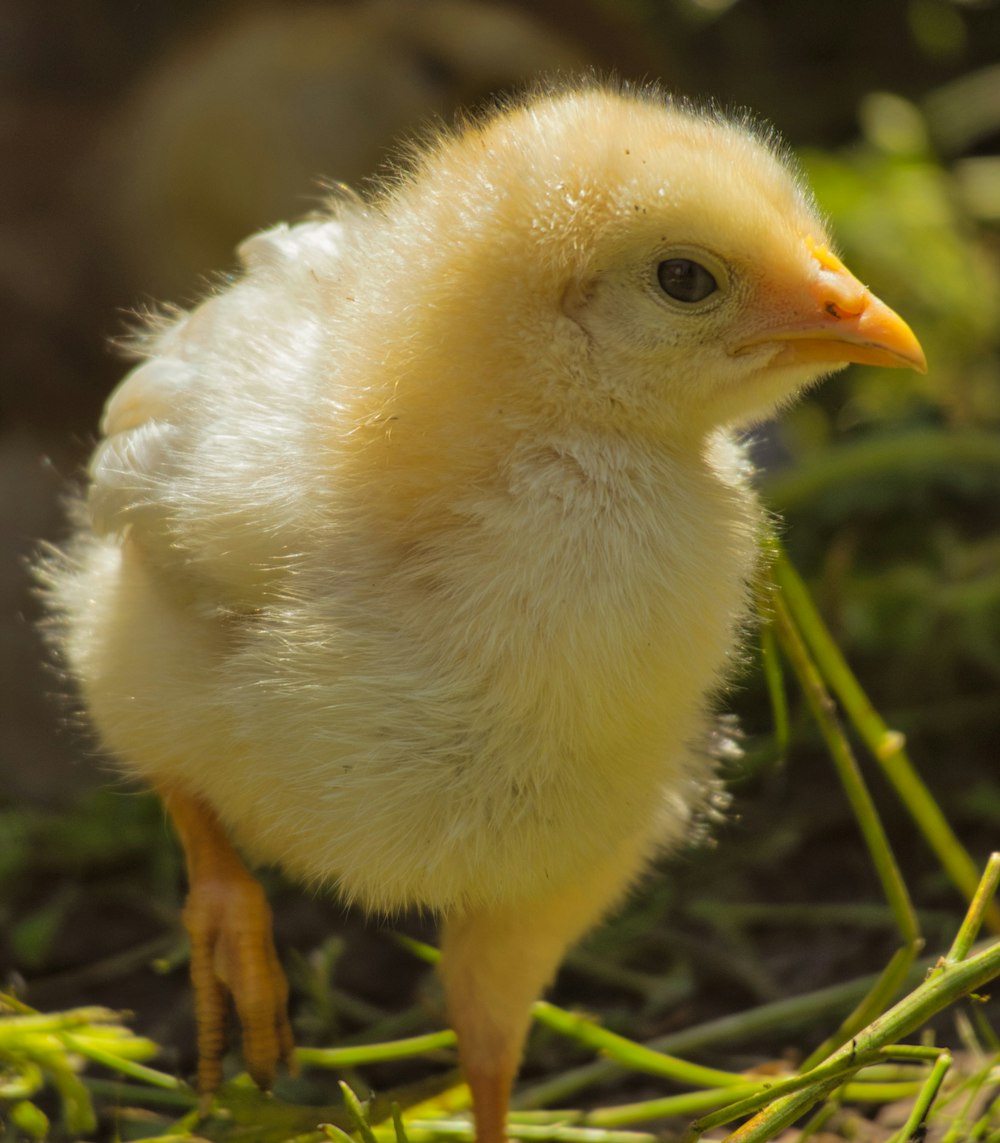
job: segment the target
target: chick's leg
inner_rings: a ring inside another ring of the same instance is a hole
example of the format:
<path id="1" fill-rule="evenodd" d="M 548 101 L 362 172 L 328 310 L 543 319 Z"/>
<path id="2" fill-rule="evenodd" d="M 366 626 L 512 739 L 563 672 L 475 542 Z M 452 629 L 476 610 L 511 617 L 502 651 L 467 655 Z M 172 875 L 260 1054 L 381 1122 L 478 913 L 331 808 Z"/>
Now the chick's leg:
<path id="1" fill-rule="evenodd" d="M 191 969 L 198 1036 L 198 1089 L 205 1105 L 222 1081 L 221 1059 L 226 1045 L 228 995 L 232 995 L 242 1029 L 243 1056 L 249 1074 L 265 1090 L 273 1084 L 278 1064 L 292 1065 L 293 1038 L 287 1015 L 288 987 L 273 945 L 271 912 L 262 890 L 234 850 L 218 817 L 205 802 L 172 786 L 159 789 L 185 851 L 190 887 L 183 916 L 191 941 Z"/>
<path id="2" fill-rule="evenodd" d="M 609 855 L 600 868 L 581 872 L 580 882 L 513 906 L 464 912 L 446 918 L 442 933 L 441 972 L 450 1022 L 458 1035 L 460 1063 L 472 1094 L 477 1143 L 504 1143 L 509 1098 L 531 1017 L 531 1007 L 553 976 L 566 950 L 613 905 L 641 867 L 646 846 L 638 838 Z"/>

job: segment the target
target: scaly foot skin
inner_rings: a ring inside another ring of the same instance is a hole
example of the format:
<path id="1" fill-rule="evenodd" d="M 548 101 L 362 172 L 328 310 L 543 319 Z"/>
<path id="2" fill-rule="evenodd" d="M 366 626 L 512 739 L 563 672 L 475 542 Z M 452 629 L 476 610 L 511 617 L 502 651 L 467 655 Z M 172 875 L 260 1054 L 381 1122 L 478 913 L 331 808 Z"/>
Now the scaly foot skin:
<path id="1" fill-rule="evenodd" d="M 190 889 L 183 916 L 191 942 L 191 975 L 194 988 L 199 1060 L 197 1083 L 203 1115 L 210 1109 L 212 1097 L 222 1082 L 222 1061 L 227 1039 L 228 996 L 232 996 L 242 1029 L 244 1062 L 253 1080 L 265 1090 L 272 1086 L 279 1063 L 294 1071 L 294 1040 L 287 1016 L 288 986 L 273 943 L 271 911 L 261 888 L 240 859 L 214 809 L 199 797 L 171 784 L 162 784 L 157 787 L 174 824 L 185 853 Z"/>
<path id="2" fill-rule="evenodd" d="M 248 1073 L 264 1091 L 272 1087 L 279 1063 L 294 1071 L 294 1039 L 287 1015 L 288 986 L 273 943 L 271 910 L 258 883 L 244 870 L 229 870 L 224 878 L 199 879 L 192 885 L 184 911 L 184 921 L 191 940 L 191 975 L 194 988 L 199 1057 L 197 1083 L 203 1115 L 222 1080 L 222 1058 L 226 1045 L 228 995 L 232 996 L 242 1030 L 243 1055 Z"/>

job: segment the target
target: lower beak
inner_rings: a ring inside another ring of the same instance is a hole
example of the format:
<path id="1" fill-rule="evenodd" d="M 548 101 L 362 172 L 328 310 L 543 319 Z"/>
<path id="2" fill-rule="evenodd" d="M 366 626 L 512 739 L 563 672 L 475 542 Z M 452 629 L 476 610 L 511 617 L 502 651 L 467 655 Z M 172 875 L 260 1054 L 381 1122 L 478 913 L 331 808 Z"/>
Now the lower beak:
<path id="1" fill-rule="evenodd" d="M 909 326 L 890 308 L 873 294 L 825 247 L 809 243 L 814 272 L 805 285 L 796 291 L 776 290 L 772 296 L 768 317 L 751 337 L 740 345 L 740 350 L 763 344 L 776 344 L 781 348 L 776 361 L 783 364 L 816 363 L 844 364 L 854 362 L 892 368 L 912 368 L 923 373 L 928 369 L 924 352 Z"/>

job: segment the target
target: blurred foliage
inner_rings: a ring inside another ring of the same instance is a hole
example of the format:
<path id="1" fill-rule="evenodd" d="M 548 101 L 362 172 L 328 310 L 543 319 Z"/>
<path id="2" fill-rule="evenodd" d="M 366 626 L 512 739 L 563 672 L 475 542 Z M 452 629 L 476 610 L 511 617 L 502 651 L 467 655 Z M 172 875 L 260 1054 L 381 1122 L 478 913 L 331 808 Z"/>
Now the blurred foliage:
<path id="1" fill-rule="evenodd" d="M 800 157 L 850 266 L 909 320 L 927 351 L 929 369 L 925 377 L 860 368 L 838 375 L 785 416 L 776 431 L 783 455 L 773 467 L 765 453 L 762 484 L 769 502 L 781 513 L 789 550 L 810 579 L 838 639 L 890 719 L 915 737 L 917 755 L 929 759 L 960 742 L 961 772 L 971 776 L 994 763 L 999 723 L 996 698 L 1000 659 L 1000 370 L 1000 181 L 969 193 L 969 165 L 993 160 L 960 156 L 971 143 L 1000 137 L 1000 69 L 992 68 L 926 94 L 918 103 L 879 90 L 866 95 L 858 110 L 860 137 L 838 150 L 806 149 Z M 992 110 L 976 105 L 976 135 L 953 101 L 971 83 Z"/>
<path id="2" fill-rule="evenodd" d="M 967 207 L 954 174 L 929 153 L 928 136 L 919 109 L 896 96 L 880 93 L 869 96 L 860 109 L 866 137 L 842 153 L 805 152 L 803 159 L 808 175 L 854 270 L 880 292 L 892 291 L 893 305 L 906 315 L 924 343 L 930 367 L 925 377 L 887 377 L 883 370 L 859 369 L 839 391 L 841 402 L 825 425 L 827 441 L 834 432 L 891 424 L 938 422 L 950 428 L 995 426 L 1000 420 L 1000 392 L 997 351 L 1000 346 L 1000 272 L 993 237 Z M 826 443 L 813 436 L 808 445 Z"/>
<path id="3" fill-rule="evenodd" d="M 7 1111 L 12 1128 L 18 1135 L 39 1139 L 47 1138 L 52 1124 L 37 1100 L 51 1086 L 58 1099 L 62 1129 L 71 1137 L 93 1133 L 98 1121 L 91 1095 L 79 1076 L 88 1063 L 96 1062 L 120 1072 L 147 1080 L 155 1078 L 168 1088 L 177 1087 L 177 1081 L 144 1068 L 140 1062 L 155 1056 L 159 1049 L 154 1042 L 136 1036 L 120 1023 L 121 1014 L 97 1007 L 82 1008 L 44 1015 L 19 1002 L 15 997 L 0 992 L 0 1109 Z"/>

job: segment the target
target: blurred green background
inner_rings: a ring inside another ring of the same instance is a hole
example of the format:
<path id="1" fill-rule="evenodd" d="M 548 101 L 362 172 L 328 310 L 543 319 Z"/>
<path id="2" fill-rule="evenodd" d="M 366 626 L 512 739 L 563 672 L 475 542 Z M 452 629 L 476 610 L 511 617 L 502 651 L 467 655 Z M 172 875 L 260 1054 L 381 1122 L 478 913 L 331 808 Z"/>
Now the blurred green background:
<path id="1" fill-rule="evenodd" d="M 40 538 L 59 540 L 62 493 L 87 459 L 102 401 L 124 368 L 109 344 L 150 301 L 189 303 L 232 264 L 232 245 L 251 230 L 309 211 L 322 199 L 321 179 L 363 186 L 402 135 L 546 73 L 594 69 L 760 114 L 796 149 L 851 268 L 915 328 L 931 365 L 926 377 L 851 367 L 753 440 L 762 490 L 783 521 L 779 530 L 861 681 L 890 725 L 906 733 L 911 754 L 958 834 L 980 861 L 1000 838 L 1000 3 L 968 0 L 841 0 L 836 5 L 769 0 L 546 0 L 491 4 L 460 0 L 379 0 L 340 4 L 95 0 L 58 4 L 4 0 L 0 14 L 0 649 L 0 976 L 38 1007 L 97 1001 L 137 1009 L 139 1025 L 166 1045 L 166 1067 L 190 1068 L 191 1036 L 183 971 L 157 976 L 150 963 L 183 959 L 176 914 L 181 888 L 177 856 L 158 805 L 119 785 L 78 727 L 58 679 L 43 668 L 24 562 Z M 713 828 L 720 845 L 692 847 L 571 962 L 558 988 L 640 1037 L 881 967 L 894 940 L 850 812 L 794 693 L 791 751 L 777 758 L 770 708 L 751 646 L 738 688 L 725 700 L 744 723 L 746 759 L 729 767 L 735 809 Z M 296 1014 L 302 1042 L 330 1042 L 401 1009 L 412 1027 L 441 1020 L 431 983 L 383 934 L 274 880 L 281 943 L 298 951 Z M 951 933 L 963 907 L 880 779 L 872 784 L 930 936 Z M 528 1071 L 547 1067 L 544 1042 Z"/>

